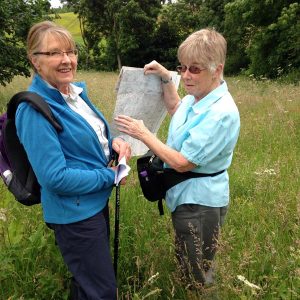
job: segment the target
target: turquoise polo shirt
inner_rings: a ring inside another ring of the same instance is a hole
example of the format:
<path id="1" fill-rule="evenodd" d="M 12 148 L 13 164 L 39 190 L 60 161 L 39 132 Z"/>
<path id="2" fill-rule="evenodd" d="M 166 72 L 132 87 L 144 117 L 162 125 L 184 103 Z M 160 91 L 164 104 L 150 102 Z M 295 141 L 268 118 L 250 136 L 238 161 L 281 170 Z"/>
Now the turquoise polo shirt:
<path id="1" fill-rule="evenodd" d="M 237 107 L 233 99 L 228 90 L 227 84 L 224 80 L 219 87 L 215 89 L 202 99 L 195 103 L 195 98 L 191 95 L 185 96 L 182 100 L 170 123 L 168 136 L 167 145 L 181 153 L 187 160 L 198 166 L 191 171 L 202 173 L 215 173 L 222 170 L 226 170 L 222 174 L 212 177 L 205 177 L 189 179 L 178 184 L 167 191 L 166 198 L 167 205 L 172 213 L 178 205 L 185 204 L 197 204 L 212 207 L 222 207 L 228 205 L 229 201 L 229 179 L 227 171 L 231 163 L 233 155 L 233 151 L 238 139 L 240 128 L 240 119 Z"/>

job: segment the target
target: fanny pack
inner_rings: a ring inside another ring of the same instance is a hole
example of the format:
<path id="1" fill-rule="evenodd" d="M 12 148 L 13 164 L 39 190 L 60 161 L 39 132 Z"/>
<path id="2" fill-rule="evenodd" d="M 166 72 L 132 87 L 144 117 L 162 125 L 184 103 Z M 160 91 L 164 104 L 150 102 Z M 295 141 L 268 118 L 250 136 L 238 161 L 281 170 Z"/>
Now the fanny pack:
<path id="1" fill-rule="evenodd" d="M 163 209 L 162 200 L 165 199 L 166 194 L 167 190 L 179 183 L 188 179 L 202 177 L 213 177 L 218 175 L 224 172 L 224 170 L 209 174 L 192 172 L 191 171 L 179 173 L 173 169 L 167 168 L 163 168 L 163 161 L 150 150 L 146 154 L 141 157 L 137 159 L 137 166 L 138 176 L 140 184 L 144 197 L 148 200 L 152 202 L 158 201 L 158 208 L 161 216 L 163 213 Z"/>

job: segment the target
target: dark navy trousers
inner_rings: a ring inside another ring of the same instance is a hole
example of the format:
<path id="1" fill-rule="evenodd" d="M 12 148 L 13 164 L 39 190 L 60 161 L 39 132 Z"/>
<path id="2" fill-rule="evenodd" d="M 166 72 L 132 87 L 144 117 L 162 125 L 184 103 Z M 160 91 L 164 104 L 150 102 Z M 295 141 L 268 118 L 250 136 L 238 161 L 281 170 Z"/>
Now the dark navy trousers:
<path id="1" fill-rule="evenodd" d="M 50 227 L 54 230 L 56 241 L 65 262 L 73 276 L 72 296 L 70 300 L 113 300 L 117 299 L 117 286 L 111 257 L 109 243 L 109 224 L 108 205 L 104 210 L 85 220 L 69 224 L 50 224 Z"/>

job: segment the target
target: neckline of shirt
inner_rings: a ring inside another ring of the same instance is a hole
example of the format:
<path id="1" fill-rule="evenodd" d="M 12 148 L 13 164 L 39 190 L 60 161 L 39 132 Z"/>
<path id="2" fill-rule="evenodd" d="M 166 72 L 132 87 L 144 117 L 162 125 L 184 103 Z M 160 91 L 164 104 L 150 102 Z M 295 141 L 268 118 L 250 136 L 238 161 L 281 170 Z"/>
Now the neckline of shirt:
<path id="1" fill-rule="evenodd" d="M 42 79 L 49 88 L 52 89 L 56 90 L 61 94 L 64 99 L 64 100 L 69 101 L 76 102 L 79 95 L 82 93 L 83 89 L 83 88 L 77 86 L 72 83 L 69 84 L 70 89 L 70 93 L 69 94 L 65 94 L 61 92 L 56 88 L 53 86 L 48 82 L 43 79 Z"/>

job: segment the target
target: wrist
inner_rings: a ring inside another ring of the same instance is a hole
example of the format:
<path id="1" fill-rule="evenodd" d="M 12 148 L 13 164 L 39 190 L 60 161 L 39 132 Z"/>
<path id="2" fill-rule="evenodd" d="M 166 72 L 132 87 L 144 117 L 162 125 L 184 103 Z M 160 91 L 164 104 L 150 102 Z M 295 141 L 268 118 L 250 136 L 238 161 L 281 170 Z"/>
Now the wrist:
<path id="1" fill-rule="evenodd" d="M 148 144 L 153 138 L 154 137 L 155 137 L 153 133 L 148 129 L 147 129 L 141 134 L 143 135 L 141 135 L 139 140 L 145 144 L 145 145 L 149 145 Z"/>
<path id="2" fill-rule="evenodd" d="M 169 73 L 167 76 L 161 76 L 161 81 L 163 84 L 167 84 L 171 82 L 172 82 L 172 77 Z"/>

